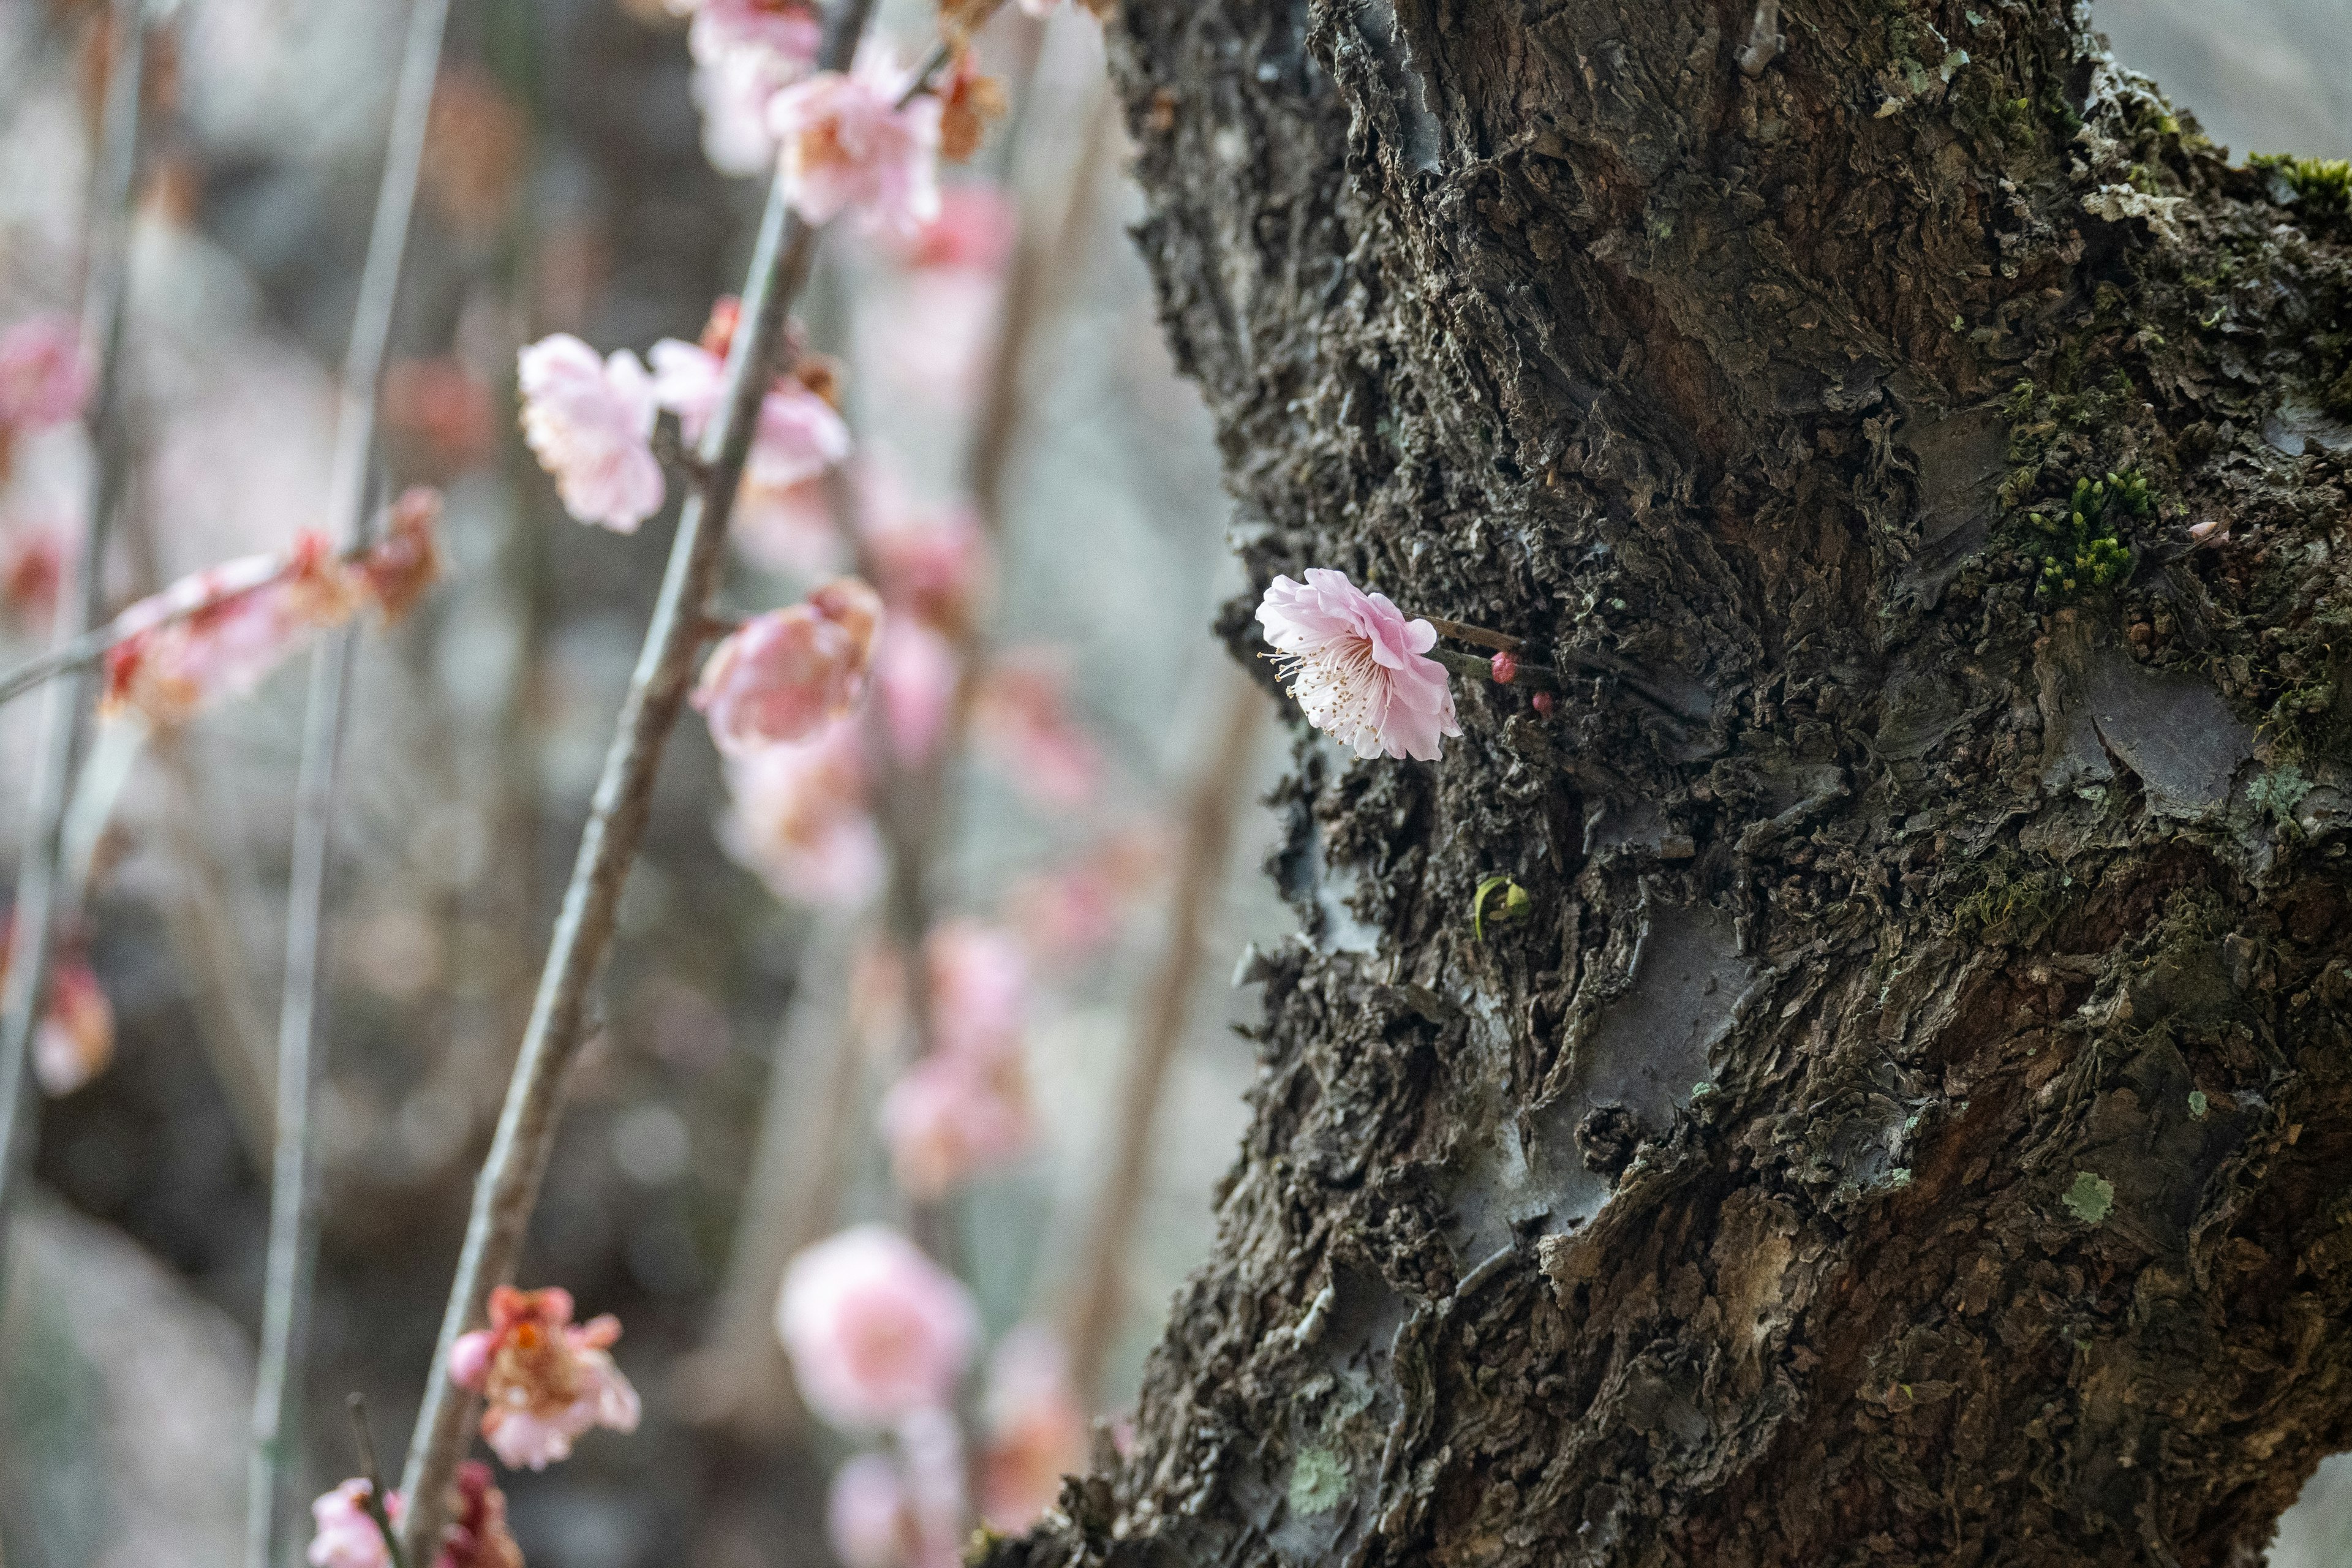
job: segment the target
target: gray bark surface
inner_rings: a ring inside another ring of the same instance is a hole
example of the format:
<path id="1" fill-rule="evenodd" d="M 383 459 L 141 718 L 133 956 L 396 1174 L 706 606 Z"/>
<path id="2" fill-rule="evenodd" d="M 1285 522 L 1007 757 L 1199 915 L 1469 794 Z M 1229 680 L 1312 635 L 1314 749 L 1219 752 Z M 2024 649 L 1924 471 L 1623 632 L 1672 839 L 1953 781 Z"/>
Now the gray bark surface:
<path id="1" fill-rule="evenodd" d="M 1254 964 L 1265 998 L 1254 1124 L 1221 1197 L 1218 1248 L 1175 1303 L 1124 1458 L 1108 1453 L 1034 1537 L 988 1543 L 992 1563 L 2250 1563 L 2318 1458 L 2352 1442 L 2352 563 L 2342 537 L 2352 397 L 2352 216 L 2325 171 L 2235 169 L 2053 0 L 1813 0 L 1788 7 L 1623 0 L 1131 0 L 1111 26 L 1168 335 L 1216 415 L 1253 578 L 1328 564 L 1423 613 L 1522 635 L 1575 676 L 1548 715 L 1521 689 L 1456 683 L 1465 732 L 1438 764 L 1349 761 L 1302 733 L 1274 871 L 1307 934 Z M 1472 933 L 1474 889 L 1505 873 L 1531 895 L 1526 916 Z M 1249 597 L 1222 625 L 1238 658 L 1257 653 Z M 2076 493 L 2112 475 L 2146 510 Z M 2103 584 L 2089 537 L 2129 559 Z"/>

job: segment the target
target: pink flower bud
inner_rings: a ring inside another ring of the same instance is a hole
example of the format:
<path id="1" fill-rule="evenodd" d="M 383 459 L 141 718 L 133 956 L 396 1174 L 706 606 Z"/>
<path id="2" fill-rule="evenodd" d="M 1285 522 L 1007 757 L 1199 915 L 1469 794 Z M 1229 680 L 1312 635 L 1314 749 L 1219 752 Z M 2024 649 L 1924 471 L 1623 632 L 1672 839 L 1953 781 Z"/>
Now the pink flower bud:
<path id="1" fill-rule="evenodd" d="M 364 1505 L 372 1490 L 368 1480 L 350 1479 L 313 1501 L 314 1534 L 306 1556 L 314 1568 L 389 1568 L 391 1557 L 381 1530 Z M 404 1516 L 404 1498 L 394 1491 L 385 1499 L 385 1512 L 396 1525 Z"/>
<path id="2" fill-rule="evenodd" d="M 714 742 L 726 755 L 740 756 L 771 745 L 806 739 L 825 723 L 846 715 L 862 693 L 882 612 L 880 598 L 856 578 L 841 578 L 816 589 L 803 604 L 757 616 L 719 643 L 707 660 L 692 700 L 709 721 Z"/>
<path id="3" fill-rule="evenodd" d="M 1551 692 L 1538 690 L 1532 699 L 1532 706 L 1538 714 L 1548 717 L 1553 712 L 1555 706 L 1555 700 Z"/>
<path id="4" fill-rule="evenodd" d="M 1497 651 L 1492 658 L 1490 664 L 1492 678 L 1496 684 L 1509 685 L 1515 680 L 1518 668 L 1518 661 L 1510 651 Z"/>

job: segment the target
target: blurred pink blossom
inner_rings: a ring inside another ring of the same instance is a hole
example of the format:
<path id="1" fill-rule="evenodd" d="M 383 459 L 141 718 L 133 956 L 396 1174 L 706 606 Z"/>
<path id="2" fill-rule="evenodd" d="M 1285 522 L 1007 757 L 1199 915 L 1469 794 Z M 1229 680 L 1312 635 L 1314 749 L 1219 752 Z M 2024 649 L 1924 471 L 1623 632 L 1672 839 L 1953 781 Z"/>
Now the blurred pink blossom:
<path id="1" fill-rule="evenodd" d="M 919 1202 L 937 1202 L 975 1174 L 1007 1164 L 1028 1149 L 1035 1134 L 1023 1067 L 1017 1056 L 983 1057 L 938 1049 L 909 1068 L 886 1092 L 879 1109 L 879 1125 L 890 1152 L 893 1176 L 902 1191 Z"/>
<path id="2" fill-rule="evenodd" d="M 730 519 L 730 537 L 743 560 L 761 570 L 804 578 L 830 574 L 842 564 L 843 542 L 825 481 L 813 478 L 784 487 L 765 486 L 746 476 Z"/>
<path id="3" fill-rule="evenodd" d="M 998 274 L 968 268 L 940 268 L 916 272 L 868 310 L 865 329 L 877 378 L 898 394 L 920 399 L 926 406 L 952 411 L 965 411 L 980 395 L 997 341 L 1004 280 Z"/>
<path id="4" fill-rule="evenodd" d="M 27 432 L 72 420 L 80 414 L 93 387 L 93 375 L 81 349 L 79 322 L 59 312 L 25 318 L 0 331 L 0 431 Z"/>
<path id="5" fill-rule="evenodd" d="M 316 1499 L 311 1506 L 315 1532 L 307 1552 L 307 1561 L 316 1568 L 389 1568 L 391 1559 L 382 1531 L 363 1506 L 373 1488 L 366 1479 L 354 1478 Z M 404 1516 L 404 1499 L 395 1490 L 385 1498 L 386 1513 L 396 1526 Z"/>
<path id="6" fill-rule="evenodd" d="M 861 498 L 864 503 L 861 534 L 887 604 L 944 631 L 952 632 L 963 626 L 985 584 L 991 563 L 987 538 L 976 509 L 962 503 L 927 509 L 909 504 L 885 470 L 870 469 L 862 477 Z"/>
<path id="7" fill-rule="evenodd" d="M 213 698 L 247 693 L 309 635 L 350 617 L 363 597 L 361 581 L 330 551 L 323 535 L 306 531 L 285 556 L 252 556 L 199 572 L 123 610 L 112 625 L 126 636 L 107 653 L 102 711 L 136 710 L 158 726 L 178 723 Z"/>
<path id="8" fill-rule="evenodd" d="M 893 252 L 900 264 L 911 268 L 964 270 L 992 274 L 1001 271 L 1009 259 L 1017 233 L 1018 214 L 1010 197 L 994 183 L 969 179 L 942 188 L 938 213 L 910 235 L 899 237 Z"/>
<path id="9" fill-rule="evenodd" d="M 884 1453 L 866 1452 L 850 1458 L 835 1473 L 828 1491 L 826 1522 L 828 1542 L 844 1568 L 903 1568 L 916 1551 L 916 1531 L 908 1498 L 897 1464 Z"/>
<path id="10" fill-rule="evenodd" d="M 1026 797 L 1050 808 L 1082 806 L 1094 796 L 1103 767 L 1099 750 L 1071 716 L 1066 698 L 1066 679 L 1057 665 L 1039 650 L 1024 650 L 1004 657 L 983 678 L 973 712 L 975 743 Z"/>
<path id="11" fill-rule="evenodd" d="M 43 523 L 19 523 L 0 535 L 0 605 L 31 617 L 45 617 L 52 611 L 62 581 L 69 538 L 63 527 Z"/>
<path id="12" fill-rule="evenodd" d="M 886 626 L 877 648 L 875 668 L 886 729 L 896 760 L 904 766 L 919 766 L 930 761 L 943 738 L 955 697 L 960 667 L 955 648 L 946 637 L 928 625 L 908 617 L 892 616 Z"/>
<path id="13" fill-rule="evenodd" d="M 488 1465 L 470 1458 L 458 1464 L 452 1487 L 457 1496 L 441 1549 L 433 1568 L 523 1568 L 523 1557 L 507 1522 L 507 1504 L 503 1492 L 494 1485 Z"/>
<path id="14" fill-rule="evenodd" d="M 909 79 L 886 46 L 868 44 L 849 73 L 821 72 L 776 94 L 768 107 L 769 123 L 781 146 L 784 184 L 796 210 L 811 224 L 823 224 L 847 211 L 866 230 L 913 234 L 938 214 L 940 203 L 938 179 L 940 104 L 927 93 L 900 108 L 898 102 Z"/>
<path id="15" fill-rule="evenodd" d="M 979 1332 L 976 1309 L 964 1287 L 898 1232 L 874 1223 L 847 1229 L 797 1254 L 785 1271 L 776 1325 L 811 1411 L 835 1426 L 872 1430 L 898 1423 L 921 1409 L 948 1405 L 971 1362 Z"/>
<path id="16" fill-rule="evenodd" d="M 115 1020 L 110 1002 L 87 962 L 68 954 L 52 964 L 46 1010 L 32 1042 L 32 1067 L 43 1092 L 58 1099 L 84 1086 L 107 1068 L 115 1049 Z"/>
<path id="17" fill-rule="evenodd" d="M 489 1328 L 460 1336 L 450 1355 L 449 1376 L 458 1385 L 484 1395 L 486 1406 L 480 1429 L 495 1453 L 509 1468 L 540 1469 L 569 1456 L 573 1441 L 596 1425 L 628 1433 L 635 1428 L 640 1415 L 639 1397 L 607 1352 L 621 1332 L 618 1321 L 607 1313 L 583 1324 L 572 1324 L 573 1299 L 559 1287 L 527 1292 L 502 1286 L 493 1289 L 488 1305 Z"/>
<path id="18" fill-rule="evenodd" d="M 1028 951 L 1042 957 L 1068 963 L 1099 951 L 1115 937 L 1125 916 L 1164 869 L 1167 850 L 1157 834 L 1134 830 L 1111 836 L 1089 854 L 1065 868 L 1026 876 L 1014 884 L 1007 900 L 1013 921 Z"/>
<path id="19" fill-rule="evenodd" d="M 735 757 L 766 746 L 804 740 L 824 724 L 845 716 L 862 694 L 882 616 L 882 601 L 862 580 L 839 578 L 814 590 L 804 603 L 756 616 L 721 641 L 706 661 L 692 701 L 707 717 L 714 742 L 724 753 Z"/>
<path id="20" fill-rule="evenodd" d="M 955 920 L 933 928 L 924 945 L 937 1050 L 982 1061 L 1018 1060 L 1029 1002 L 1029 973 L 1026 959 L 1018 942 L 1003 930 L 970 920 Z"/>
<path id="21" fill-rule="evenodd" d="M 520 352 L 519 384 L 523 401 L 522 423 L 527 441 L 543 468 L 552 475 L 566 510 L 577 520 L 629 533 L 661 507 L 666 489 L 662 468 L 649 447 L 657 410 L 653 380 L 633 353 L 624 349 L 601 361 L 591 347 L 572 335 L 556 333 Z"/>
<path id="22" fill-rule="evenodd" d="M 727 761 L 731 808 L 720 829 L 721 843 L 737 860 L 760 875 L 777 896 L 793 901 L 835 907 L 860 905 L 879 888 L 885 862 L 880 836 L 866 808 L 863 744 L 859 723 L 844 719 L 801 743 L 766 747 Z"/>
<path id="23" fill-rule="evenodd" d="M 1426 656 L 1437 635 L 1428 620 L 1408 619 L 1383 594 L 1364 594 L 1338 570 L 1308 568 L 1303 584 L 1277 575 L 1266 591 L 1256 615 L 1281 672 L 1310 723 L 1351 747 L 1359 757 L 1387 756 L 1433 761 L 1441 755 L 1440 737 L 1461 734 L 1444 667 Z"/>
<path id="24" fill-rule="evenodd" d="M 831 405 L 800 380 L 781 376 L 762 401 L 746 470 L 747 481 L 770 489 L 783 489 L 814 478 L 848 457 L 852 441 L 846 426 Z M 678 415 L 681 435 L 689 445 L 699 442 L 724 394 L 725 358 L 704 346 L 665 338 L 651 349 L 655 395 L 660 405 Z"/>
<path id="25" fill-rule="evenodd" d="M 991 1356 L 984 1411 L 988 1432 L 981 1467 L 982 1513 L 989 1527 L 1013 1535 L 1027 1531 L 1057 1499 L 1064 1477 L 1085 1469 L 1087 1418 L 1070 1379 L 1067 1353 L 1058 1336 L 1044 1324 L 1032 1322 L 1018 1326 L 1004 1334 Z"/>

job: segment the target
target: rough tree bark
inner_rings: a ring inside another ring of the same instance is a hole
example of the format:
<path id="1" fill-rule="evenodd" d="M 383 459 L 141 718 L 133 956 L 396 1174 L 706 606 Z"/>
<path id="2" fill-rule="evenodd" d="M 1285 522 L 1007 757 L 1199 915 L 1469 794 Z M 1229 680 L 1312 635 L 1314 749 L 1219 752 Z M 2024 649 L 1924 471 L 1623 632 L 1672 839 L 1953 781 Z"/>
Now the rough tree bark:
<path id="1" fill-rule="evenodd" d="M 1222 1194 L 1217 1250 L 1176 1301 L 1124 1459 L 1107 1454 L 1034 1538 L 990 1544 L 994 1563 L 2250 1563 L 2318 1458 L 2352 1442 L 2352 557 L 2342 538 L 2352 389 L 2352 215 L 2326 168 L 2236 169 L 2055 0 L 1796 0 L 1786 9 L 1697 0 L 1130 0 L 1112 28 L 1168 333 L 1217 416 L 1254 576 L 1331 564 L 1423 612 L 1524 634 L 1580 671 L 1549 716 L 1510 688 L 1463 691 L 1464 735 L 1439 763 L 1351 763 L 1302 734 L 1275 871 L 1307 934 L 1254 964 L 1265 994 L 1254 1125 Z M 1503 872 L 1532 895 L 1526 917 L 1472 936 L 1474 888 Z M 1222 627 L 1240 658 L 1257 649 L 1242 601 Z"/>

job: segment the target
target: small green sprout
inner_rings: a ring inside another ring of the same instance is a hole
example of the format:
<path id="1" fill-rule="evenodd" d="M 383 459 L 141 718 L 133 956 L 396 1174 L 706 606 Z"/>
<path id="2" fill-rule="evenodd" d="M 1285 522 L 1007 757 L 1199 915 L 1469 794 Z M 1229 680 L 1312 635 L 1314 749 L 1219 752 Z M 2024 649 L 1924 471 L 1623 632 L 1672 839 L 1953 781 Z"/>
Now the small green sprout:
<path id="1" fill-rule="evenodd" d="M 1505 890 L 1496 913 L 1498 922 L 1514 921 L 1523 917 L 1531 906 L 1532 900 L 1527 890 L 1507 875 L 1496 874 L 1486 878 L 1477 887 L 1474 900 L 1473 915 L 1474 939 L 1483 942 L 1483 918 L 1485 907 L 1490 896 L 1499 888 Z"/>
<path id="2" fill-rule="evenodd" d="M 2352 210 L 2352 160 L 2304 158 L 2290 154 L 2254 154 L 2248 158 L 2249 167 L 2271 175 L 2272 199 L 2284 203 L 2289 201 L 2315 215 L 2338 216 Z"/>
<path id="3" fill-rule="evenodd" d="M 2128 575 L 2135 559 L 2119 526 L 2126 519 L 2147 516 L 2154 508 L 2147 482 L 2137 469 L 2120 475 L 2111 472 L 2102 479 L 2078 479 L 2062 513 L 2036 512 L 2029 519 L 2042 538 L 2029 542 L 2029 551 L 2042 561 L 2034 590 L 2038 595 L 2066 599 L 2109 588 Z"/>

